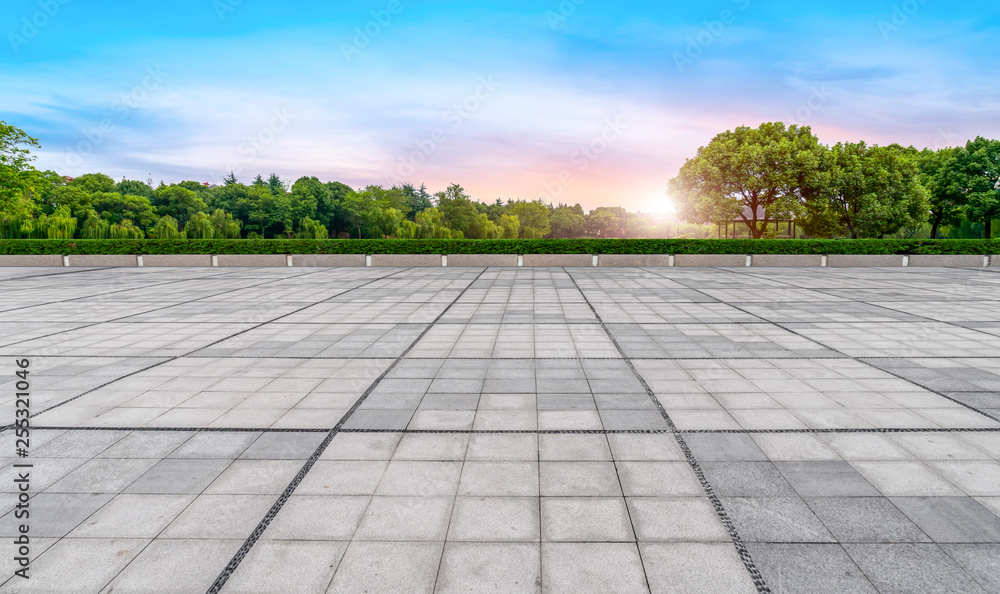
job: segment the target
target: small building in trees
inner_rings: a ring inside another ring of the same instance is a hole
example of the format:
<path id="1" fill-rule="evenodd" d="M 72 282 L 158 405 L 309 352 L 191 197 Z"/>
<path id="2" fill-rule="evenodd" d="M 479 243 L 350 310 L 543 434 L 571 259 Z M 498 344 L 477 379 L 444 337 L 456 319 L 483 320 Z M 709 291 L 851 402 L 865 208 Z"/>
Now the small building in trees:
<path id="1" fill-rule="evenodd" d="M 719 238 L 734 239 L 744 237 L 752 238 L 749 227 L 746 221 L 754 221 L 754 213 L 750 207 L 744 207 L 742 215 L 731 221 L 723 221 L 717 223 Z M 780 239 L 793 239 L 797 237 L 797 226 L 794 219 L 780 219 L 776 220 L 767 220 L 767 228 L 775 233 L 774 237 Z M 758 206 L 756 220 L 761 222 L 766 220 L 765 210 L 763 206 Z"/>

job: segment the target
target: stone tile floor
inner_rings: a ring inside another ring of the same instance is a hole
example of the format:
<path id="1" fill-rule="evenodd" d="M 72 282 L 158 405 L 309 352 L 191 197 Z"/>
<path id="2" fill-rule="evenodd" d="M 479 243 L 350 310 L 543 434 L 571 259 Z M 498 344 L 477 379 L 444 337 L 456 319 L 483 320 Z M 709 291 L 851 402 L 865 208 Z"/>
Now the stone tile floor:
<path id="1" fill-rule="evenodd" d="M 0 418 L 14 421 L 14 357 L 31 358 L 32 406 L 31 579 L 6 578 L 0 591 L 87 592 L 998 592 L 1000 584 L 1000 269 L 637 269 L 633 268 L 143 269 L 0 269 L 0 356 Z M 14 573 L 14 457 L 4 457 L 0 495 L 4 576 Z M 0 434 L 3 456 L 15 453 L 10 427 Z"/>

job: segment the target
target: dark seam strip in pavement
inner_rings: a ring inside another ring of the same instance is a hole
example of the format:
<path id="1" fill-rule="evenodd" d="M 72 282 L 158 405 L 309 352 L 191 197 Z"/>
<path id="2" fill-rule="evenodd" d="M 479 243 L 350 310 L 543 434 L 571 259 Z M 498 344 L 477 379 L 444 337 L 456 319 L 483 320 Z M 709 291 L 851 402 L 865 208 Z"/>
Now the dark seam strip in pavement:
<path id="1" fill-rule="evenodd" d="M 689 429 L 685 430 L 627 429 L 588 429 L 510 430 L 416 429 L 341 428 L 339 433 L 388 433 L 411 434 L 495 434 L 576 435 L 637 434 L 818 434 L 913 433 L 991 433 L 1000 432 L 1000 427 L 939 427 L 937 428 L 854 428 L 780 429 Z M 221 433 L 234 432 L 285 433 L 327 433 L 329 429 L 321 428 L 203 427 L 123 427 L 119 426 L 97 427 L 80 427 L 34 426 L 33 430 L 46 431 L 104 431 Z"/>
<path id="2" fill-rule="evenodd" d="M 219 593 L 226 583 L 284 505 L 327 448 L 343 426 L 380 383 L 403 359 L 430 330 L 435 324 L 476 282 L 487 269 L 483 268 L 478 274 L 434 320 L 415 338 L 404 352 L 398 356 L 388 368 L 372 383 L 335 426 L 328 431 L 327 435 L 275 502 L 244 543 L 225 567 L 206 593 L 213 594 Z"/>
<path id="3" fill-rule="evenodd" d="M 1000 419 L 957 399 L 950 397 L 943 393 L 927 386 L 886 369 L 880 368 L 870 363 L 865 359 L 876 359 L 876 357 L 853 357 L 835 348 L 830 347 L 814 339 L 804 335 L 775 321 L 773 325 L 823 348 L 840 354 L 847 358 L 922 388 L 939 396 L 979 414 L 993 421 L 1000 422 Z M 883 357 L 877 359 L 903 359 L 926 358 L 925 357 Z M 742 271 L 725 269 L 736 274 L 746 276 Z M 737 305 L 730 303 L 729 305 L 741 311 L 748 313 Z M 947 357 L 941 357 L 945 359 L 955 359 Z"/>
<path id="4" fill-rule="evenodd" d="M 208 345 L 204 345 L 184 354 L 169 357 L 164 360 L 144 368 L 114 379 L 50 407 L 38 412 L 33 413 L 29 418 L 33 418 L 78 399 L 100 389 L 124 379 L 176 360 L 186 357 L 198 351 L 247 332 L 261 327 L 276 320 L 269 320 L 223 338 Z M 397 273 L 394 273 L 374 279 L 360 285 L 341 292 L 338 296 L 390 277 Z M 280 319 L 296 313 L 325 301 L 312 303 L 301 308 L 283 315 L 275 319 Z M 0 428 L 0 434 L 15 427 L 11 424 Z M 256 286 L 278 281 L 283 278 L 264 282 Z"/>
<path id="5" fill-rule="evenodd" d="M 733 544 L 758 592 L 762 594 L 767 594 L 771 592 L 748 550 L 744 544 L 734 524 L 728 515 L 721 501 L 708 481 L 700 465 L 668 414 L 653 392 L 601 318 L 573 276 L 569 271 L 563 268 L 563 272 L 567 274 L 597 318 L 608 337 L 612 342 L 636 378 L 641 384 L 672 432 L 689 465 L 699 481 L 717 516 L 731 537 Z"/>
<path id="6" fill-rule="evenodd" d="M 186 359 L 237 359 L 286 360 L 377 360 L 392 359 L 393 357 L 358 356 L 354 357 L 336 356 L 288 356 L 260 355 L 230 356 L 188 354 L 182 356 Z M 727 360 L 800 360 L 804 358 L 811 360 L 836 360 L 851 359 L 851 356 L 836 356 L 794 357 L 741 357 L 729 356 L 707 357 L 635 357 L 631 359 L 642 361 L 673 360 L 698 361 Z M 436 357 L 419 357 L 414 360 L 428 360 L 507 361 L 533 360 L 544 361 L 576 361 L 621 360 L 617 357 Z M 51 354 L 37 355 L 25 352 L 24 356 L 43 356 L 49 358 L 98 359 L 152 359 L 170 357 L 169 355 L 93 355 Z M 907 360 L 912 359 L 953 360 L 957 357 L 929 356 L 907 357 L 861 357 L 866 360 Z M 999 360 L 1000 356 L 964 356 L 956 358 L 974 360 Z"/>

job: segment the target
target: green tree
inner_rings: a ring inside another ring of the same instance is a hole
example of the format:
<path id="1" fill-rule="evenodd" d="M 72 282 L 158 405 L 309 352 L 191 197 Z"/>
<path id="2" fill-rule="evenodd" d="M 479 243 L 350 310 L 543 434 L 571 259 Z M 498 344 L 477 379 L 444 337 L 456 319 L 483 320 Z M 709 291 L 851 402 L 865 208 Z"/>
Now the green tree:
<path id="1" fill-rule="evenodd" d="M 169 216 L 165 216 L 160 218 L 154 226 L 149 230 L 148 234 L 151 239 L 182 239 L 186 238 L 185 234 L 179 231 L 177 220 Z"/>
<path id="2" fill-rule="evenodd" d="M 239 239 L 241 236 L 241 225 L 239 220 L 235 220 L 232 214 L 224 212 L 222 209 L 216 209 L 211 216 L 215 237 L 223 239 Z"/>
<path id="3" fill-rule="evenodd" d="M 467 235 L 470 229 L 474 224 L 479 214 L 478 210 L 474 205 L 471 198 L 459 184 L 451 184 L 445 191 L 436 193 L 437 203 L 436 208 L 442 213 L 445 223 L 449 228 L 463 232 L 463 235 Z"/>
<path id="4" fill-rule="evenodd" d="M 153 197 L 153 189 L 144 182 L 136 180 L 122 180 L 115 185 L 113 191 L 123 196 L 130 195 L 143 197 L 149 199 Z"/>
<path id="5" fill-rule="evenodd" d="M 960 224 L 965 216 L 965 210 L 968 200 L 964 190 L 964 184 L 960 182 L 956 175 L 957 171 L 956 160 L 961 148 L 946 148 L 939 150 L 924 149 L 917 158 L 921 182 L 928 192 L 930 205 L 931 239 L 937 238 L 939 230 L 942 225 L 952 226 Z"/>
<path id="6" fill-rule="evenodd" d="M 135 195 L 128 195 L 124 196 L 115 192 L 101 192 L 90 195 L 91 207 L 99 213 L 101 217 L 113 223 L 119 223 L 128 219 L 144 229 L 153 226 L 156 222 L 158 217 L 153 205 L 150 200 L 144 197 Z"/>
<path id="7" fill-rule="evenodd" d="M 596 237 L 607 238 L 616 237 L 620 236 L 624 224 L 622 218 L 625 213 L 623 208 L 617 207 L 600 207 L 591 211 L 586 219 L 585 228 L 588 233 Z"/>
<path id="8" fill-rule="evenodd" d="M 585 217 L 577 213 L 573 208 L 563 205 L 554 209 L 550 217 L 551 233 L 551 237 L 556 238 L 573 238 L 578 237 L 584 234 L 586 222 Z"/>
<path id="9" fill-rule="evenodd" d="M 550 211 L 548 206 L 540 200 L 530 202 L 519 201 L 512 204 L 507 208 L 511 214 L 517 216 L 521 227 L 520 232 L 522 238 L 540 238 L 550 233 L 551 229 L 550 220 Z"/>
<path id="10" fill-rule="evenodd" d="M 29 148 L 41 148 L 38 139 L 29 136 L 22 130 L 0 120 L 0 218 L 21 218 L 31 216 L 35 209 L 34 197 L 40 186 L 49 183 L 30 165 L 34 158 Z"/>
<path id="11" fill-rule="evenodd" d="M 207 214 L 203 212 L 195 212 L 190 218 L 184 226 L 184 233 L 187 238 L 194 239 L 212 239 L 216 237 L 216 228 L 212 218 Z"/>
<path id="12" fill-rule="evenodd" d="M 832 231 L 834 235 L 848 235 L 853 238 L 866 237 L 879 237 L 898 232 L 901 228 L 921 226 L 927 221 L 930 206 L 926 189 L 920 184 L 920 172 L 915 160 L 899 145 L 880 147 L 859 143 L 840 143 L 830 149 L 824 164 L 826 186 L 819 198 L 809 202 L 810 215 L 805 228 L 811 234 L 815 234 L 817 229 Z"/>
<path id="13" fill-rule="evenodd" d="M 753 238 L 762 238 L 773 221 L 790 218 L 802 212 L 803 204 L 819 180 L 816 175 L 825 150 L 809 127 L 786 126 L 782 123 L 766 123 L 755 129 L 742 127 L 718 135 L 682 166 L 679 175 L 670 181 L 668 190 L 683 218 L 692 222 L 709 223 L 740 220 L 747 226 Z"/>
<path id="14" fill-rule="evenodd" d="M 273 194 L 277 196 L 287 192 L 286 184 L 284 183 L 276 173 L 271 173 L 267 181 L 267 184 Z"/>
<path id="15" fill-rule="evenodd" d="M 115 183 L 113 179 L 105 174 L 97 173 L 88 173 L 75 178 L 68 184 L 79 188 L 88 193 L 103 192 L 113 192 L 115 188 Z"/>
<path id="16" fill-rule="evenodd" d="M 954 191 L 963 191 L 967 199 L 966 212 L 969 219 L 984 224 L 984 238 L 992 238 L 992 221 L 1000 217 L 1000 140 L 990 140 L 980 137 L 967 143 L 965 148 L 959 151 L 953 164 L 951 176 L 955 183 Z"/>
<path id="17" fill-rule="evenodd" d="M 190 217 L 199 212 L 205 212 L 209 209 L 207 205 L 194 191 L 175 185 L 163 186 L 154 191 L 152 202 L 160 216 L 168 215 L 177 219 L 180 225 L 184 225 Z"/>

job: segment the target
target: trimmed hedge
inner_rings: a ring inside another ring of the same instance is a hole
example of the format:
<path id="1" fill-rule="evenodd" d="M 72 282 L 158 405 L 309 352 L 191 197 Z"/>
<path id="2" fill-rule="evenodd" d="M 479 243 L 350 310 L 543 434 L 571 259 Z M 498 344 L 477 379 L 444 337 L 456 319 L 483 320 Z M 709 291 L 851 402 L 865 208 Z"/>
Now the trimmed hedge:
<path id="1" fill-rule="evenodd" d="M 1000 254 L 1000 240 L 784 240 L 714 239 L 702 240 L 680 239 L 577 239 L 523 240 L 272 240 L 0 240 L 0 255 L 138 254 L 859 254 L 882 255 L 909 254 L 956 254 L 989 255 Z"/>

